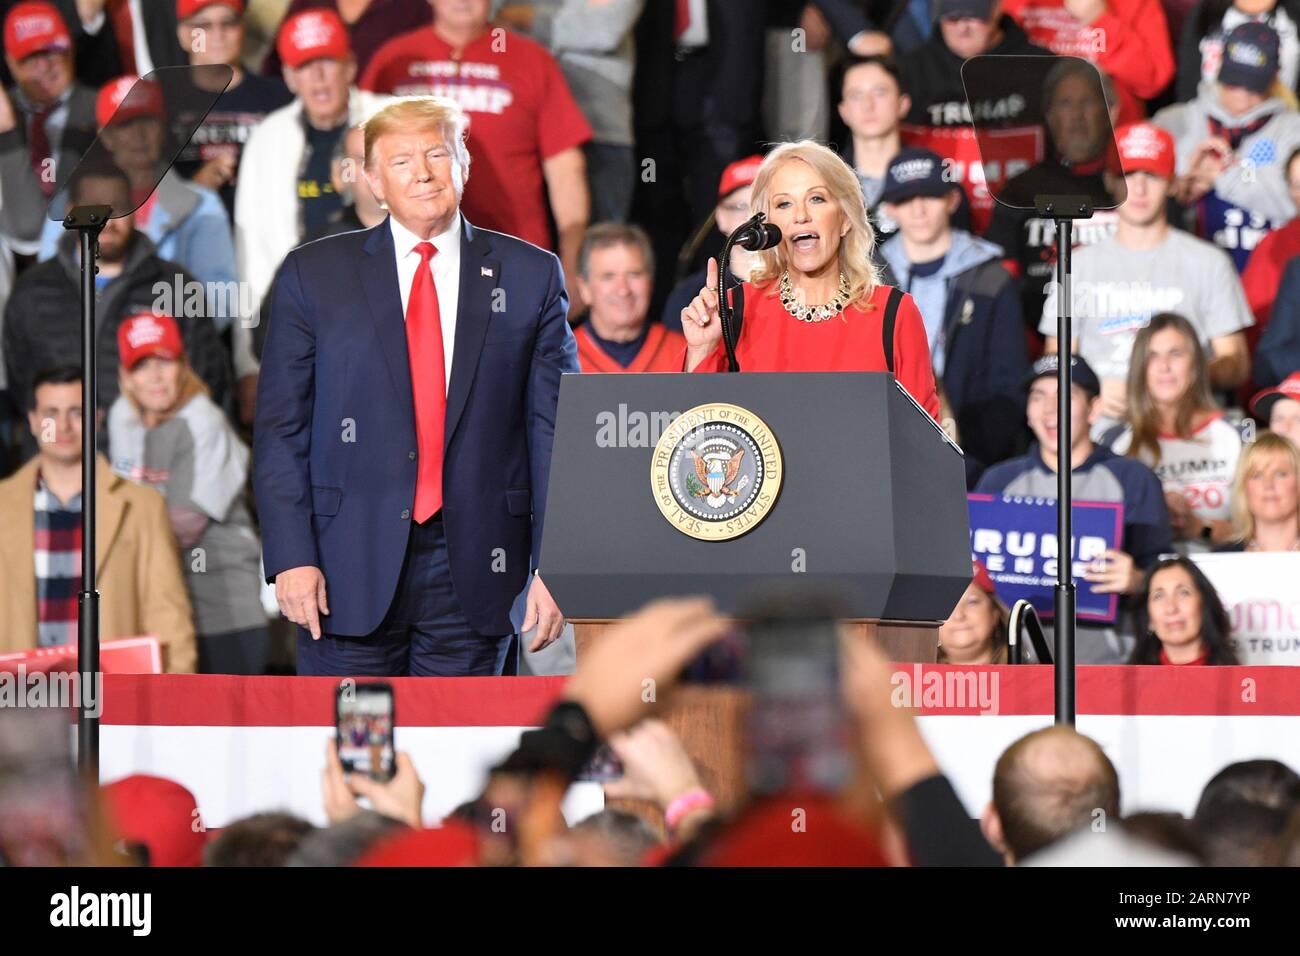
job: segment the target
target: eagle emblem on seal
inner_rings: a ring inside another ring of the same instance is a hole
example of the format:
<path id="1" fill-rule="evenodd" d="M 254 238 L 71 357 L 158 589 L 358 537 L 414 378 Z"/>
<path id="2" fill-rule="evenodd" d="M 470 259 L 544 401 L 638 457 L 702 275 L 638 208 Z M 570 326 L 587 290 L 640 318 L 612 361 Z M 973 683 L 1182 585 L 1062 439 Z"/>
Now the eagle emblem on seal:
<path id="1" fill-rule="evenodd" d="M 729 498 L 733 497 L 739 492 L 733 485 L 739 472 L 745 451 L 743 447 L 728 457 L 725 453 L 714 452 L 703 455 L 691 450 L 696 475 L 703 486 L 692 491 L 696 497 L 703 497 L 710 506 L 716 508 Z"/>

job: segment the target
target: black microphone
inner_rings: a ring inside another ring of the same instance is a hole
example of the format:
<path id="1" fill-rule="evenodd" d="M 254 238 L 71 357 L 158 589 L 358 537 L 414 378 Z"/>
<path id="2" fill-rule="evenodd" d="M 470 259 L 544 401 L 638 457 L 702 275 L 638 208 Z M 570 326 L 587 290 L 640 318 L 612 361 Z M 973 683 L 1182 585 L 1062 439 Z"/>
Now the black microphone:
<path id="1" fill-rule="evenodd" d="M 782 232 L 778 226 L 763 221 L 765 217 L 763 213 L 758 213 L 739 227 L 730 237 L 731 243 L 752 252 L 768 249 L 779 244 L 782 238 Z"/>
<path id="2" fill-rule="evenodd" d="M 779 244 L 782 238 L 782 233 L 778 226 L 764 222 L 765 214 L 759 211 L 728 236 L 718 260 L 720 265 L 717 290 L 719 299 L 718 310 L 724 345 L 727 355 L 729 372 L 740 372 L 735 350 L 739 335 L 738 316 L 743 318 L 743 284 L 733 290 L 736 308 L 734 312 L 725 291 L 731 289 L 730 254 L 733 247 L 738 246 L 752 252 L 771 248 Z"/>

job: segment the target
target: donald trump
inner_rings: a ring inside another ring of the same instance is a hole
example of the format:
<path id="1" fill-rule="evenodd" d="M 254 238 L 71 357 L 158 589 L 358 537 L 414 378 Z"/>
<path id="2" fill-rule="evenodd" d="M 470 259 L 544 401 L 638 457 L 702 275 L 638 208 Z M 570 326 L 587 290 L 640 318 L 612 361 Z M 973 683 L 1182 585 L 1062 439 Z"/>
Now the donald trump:
<path id="1" fill-rule="evenodd" d="M 560 375 L 579 371 L 561 268 L 556 256 L 516 238 L 472 226 L 458 208 L 470 170 L 465 115 L 451 100 L 431 97 L 392 102 L 366 122 L 363 176 L 390 215 L 376 227 L 307 243 L 288 254 L 272 286 L 255 427 L 254 485 L 263 528 L 265 570 L 283 613 L 298 625 L 298 673 L 315 675 L 434 676 L 494 675 L 509 671 L 512 602 L 527 584 L 524 632 L 537 628 L 529 650 L 538 650 L 558 638 L 564 621 L 537 570 Z"/>

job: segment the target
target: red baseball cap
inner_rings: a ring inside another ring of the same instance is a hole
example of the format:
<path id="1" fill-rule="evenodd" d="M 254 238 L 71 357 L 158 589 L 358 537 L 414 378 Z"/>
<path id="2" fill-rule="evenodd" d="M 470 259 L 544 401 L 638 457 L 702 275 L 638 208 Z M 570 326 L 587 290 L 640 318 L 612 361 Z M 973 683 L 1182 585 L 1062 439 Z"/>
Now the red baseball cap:
<path id="1" fill-rule="evenodd" d="M 1251 399 L 1249 405 L 1251 414 L 1257 419 L 1266 423 L 1271 417 L 1271 411 L 1276 402 L 1283 399 L 1290 399 L 1300 402 L 1300 371 L 1293 373 L 1277 386 L 1272 388 L 1262 390 Z"/>
<path id="2" fill-rule="evenodd" d="M 230 7 L 238 14 L 242 14 L 244 10 L 243 0 L 177 0 L 176 9 L 178 21 L 184 21 L 193 16 L 205 7 L 218 3 Z"/>
<path id="3" fill-rule="evenodd" d="M 72 48 L 70 33 L 58 10 L 48 2 L 23 2 L 14 6 L 5 18 L 4 29 L 4 51 L 17 62 L 35 53 L 51 50 L 67 52 Z"/>
<path id="4" fill-rule="evenodd" d="M 149 312 L 141 312 L 128 317 L 118 328 L 118 346 L 120 365 L 129 373 L 142 359 L 154 356 L 171 359 L 181 358 L 184 354 L 184 348 L 179 329 L 174 319 L 167 315 L 155 315 Z"/>
<path id="5" fill-rule="evenodd" d="M 705 847 L 697 865 L 712 867 L 771 867 L 794 866 L 839 867 L 881 867 L 890 865 L 879 839 L 879 835 L 845 814 L 832 798 L 805 792 L 788 792 L 756 802 L 719 831 Z M 808 824 L 806 829 L 795 830 L 790 823 L 794 808 L 799 808 Z"/>
<path id="6" fill-rule="evenodd" d="M 477 832 L 470 825 L 454 820 L 447 820 L 437 829 L 404 830 L 382 841 L 360 858 L 355 865 L 359 867 L 390 867 L 473 866 L 477 864 L 479 852 Z"/>
<path id="7" fill-rule="evenodd" d="M 1175 146 L 1171 134 L 1162 128 L 1148 122 L 1139 122 L 1125 124 L 1116 133 L 1116 142 L 1123 173 L 1146 172 L 1171 180 L 1175 174 Z"/>
<path id="8" fill-rule="evenodd" d="M 320 58 L 345 59 L 351 51 L 347 29 L 338 14 L 329 8 L 304 11 L 286 20 L 280 29 L 276 47 L 285 66 L 295 69 L 312 60 Z"/>
<path id="9" fill-rule="evenodd" d="M 732 163 L 725 168 L 722 174 L 719 186 L 718 196 L 719 200 L 723 199 L 739 188 L 753 184 L 764 158 L 760 155 L 753 155 Z"/>
<path id="10" fill-rule="evenodd" d="M 141 116 L 150 116 L 162 119 L 166 116 L 161 87 L 153 80 L 141 80 L 137 75 L 124 75 L 107 82 L 99 91 L 96 102 L 96 121 L 101 129 L 114 119 L 119 125 Z"/>
<path id="11" fill-rule="evenodd" d="M 107 812 L 118 836 L 131 843 L 143 844 L 148 848 L 150 866 L 201 866 L 206 835 L 194 796 L 188 789 L 172 780 L 154 776 L 136 774 L 120 779 L 103 787 L 101 791 Z"/>
<path id="12" fill-rule="evenodd" d="M 973 582 L 978 588 L 991 595 L 996 595 L 996 589 L 993 581 L 984 563 L 977 559 L 973 559 Z"/>

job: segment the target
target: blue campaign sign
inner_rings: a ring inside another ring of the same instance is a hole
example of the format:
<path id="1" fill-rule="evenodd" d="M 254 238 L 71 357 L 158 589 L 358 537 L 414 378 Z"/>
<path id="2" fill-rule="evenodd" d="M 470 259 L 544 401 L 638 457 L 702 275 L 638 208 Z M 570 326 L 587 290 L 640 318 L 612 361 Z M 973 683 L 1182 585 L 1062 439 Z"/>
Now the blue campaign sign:
<path id="1" fill-rule="evenodd" d="M 1009 606 L 1022 599 L 1029 599 L 1041 617 L 1054 615 L 1053 596 L 1057 572 L 1056 508 L 1054 499 L 968 494 L 972 555 L 985 564 L 1001 599 Z M 1110 548 L 1122 548 L 1123 509 L 1120 503 L 1073 502 L 1073 576 L 1077 589 L 1077 612 L 1080 619 L 1110 623 L 1115 620 L 1118 607 L 1118 594 L 1097 594 L 1082 576 L 1086 566 Z"/>
<path id="2" fill-rule="evenodd" d="M 1258 214 L 1235 205 L 1219 196 L 1216 191 L 1210 190 L 1198 204 L 1198 234 L 1218 246 L 1229 254 L 1238 272 L 1244 271 L 1251 253 L 1260 241 L 1272 231 L 1283 223 L 1268 220 Z M 1264 140 L 1255 145 L 1253 152 L 1260 154 L 1273 144 L 1268 140 Z"/>

